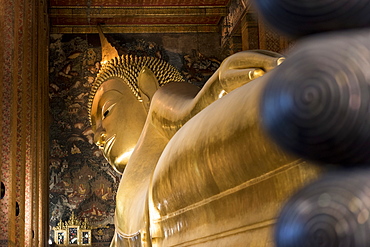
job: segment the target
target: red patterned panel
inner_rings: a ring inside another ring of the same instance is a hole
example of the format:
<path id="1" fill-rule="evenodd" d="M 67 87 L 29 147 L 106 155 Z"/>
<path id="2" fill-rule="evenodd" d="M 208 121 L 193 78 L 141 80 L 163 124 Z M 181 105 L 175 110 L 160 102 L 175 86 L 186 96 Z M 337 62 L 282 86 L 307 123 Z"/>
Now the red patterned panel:
<path id="1" fill-rule="evenodd" d="M 15 242 L 16 246 L 24 246 L 24 221 L 20 219 L 24 217 L 24 156 L 24 131 L 27 123 L 24 121 L 23 117 L 25 113 L 24 108 L 26 104 L 24 94 L 24 86 L 26 82 L 24 75 L 27 68 L 24 63 L 27 56 L 24 49 L 25 40 L 27 33 L 24 32 L 26 27 L 24 22 L 25 18 L 25 1 L 19 1 L 15 6 L 15 24 L 14 28 L 17 33 L 15 33 L 14 54 L 13 53 L 14 64 L 13 62 L 15 73 L 13 72 L 14 79 L 13 85 L 17 90 L 13 97 L 13 103 L 17 110 L 13 113 L 13 117 L 16 115 L 16 118 L 13 118 L 12 131 L 15 133 L 15 140 L 12 141 L 17 145 L 12 146 L 12 150 L 15 154 L 15 162 L 12 162 L 12 166 L 15 167 L 15 174 L 13 174 L 15 182 L 15 193 L 13 193 L 19 206 L 19 212 L 16 211 L 15 226 Z"/>
<path id="2" fill-rule="evenodd" d="M 25 231 L 25 247 L 32 246 L 29 242 L 32 238 L 32 230 L 34 230 L 32 224 L 33 217 L 32 216 L 32 188 L 33 182 L 32 163 L 31 148 L 33 144 L 34 140 L 31 139 L 32 131 L 32 67 L 32 63 L 35 53 L 26 52 L 28 53 L 24 60 L 24 65 L 26 69 L 25 78 L 26 83 L 25 94 L 26 92 L 25 99 L 27 103 L 25 107 L 25 122 L 27 126 L 24 137 L 25 141 L 25 194 L 25 229 L 29 229 Z M 32 13 L 33 7 L 31 2 L 27 1 L 27 5 L 25 8 L 26 12 L 25 27 L 25 33 L 26 37 L 25 42 L 25 51 L 32 51 L 33 47 L 32 43 L 34 35 L 33 34 L 33 22 Z"/>
<path id="3" fill-rule="evenodd" d="M 216 16 L 206 16 L 204 17 L 194 17 L 188 18 L 174 17 L 138 18 L 127 17 L 110 19 L 97 18 L 92 18 L 89 20 L 86 18 L 56 18 L 52 20 L 52 25 L 94 25 L 103 23 L 113 25 L 117 24 L 124 25 L 148 25 L 150 24 L 161 25 L 163 24 L 168 25 L 181 24 L 179 25 L 190 24 L 216 24 L 220 21 L 220 17 Z"/>
<path id="4" fill-rule="evenodd" d="M 0 202 L 0 244 L 6 244 L 9 237 L 9 227 L 10 221 L 9 217 L 11 213 L 10 207 L 11 203 L 11 198 L 10 196 L 13 191 L 12 185 L 11 162 L 11 121 L 10 121 L 12 114 L 11 110 L 12 108 L 11 102 L 12 96 L 12 55 L 14 40 L 13 36 L 14 10 L 14 1 L 5 1 L 3 6 L 4 16 L 3 31 L 0 33 L 3 34 L 1 45 L 3 45 L 3 57 L 1 57 L 1 62 L 3 62 L 3 78 L 1 78 L 3 96 L 1 95 L 0 99 L 2 99 L 1 106 L 2 126 L 1 133 L 2 143 L 0 157 L 1 161 L 0 165 L 1 179 L 4 184 L 6 189 L 4 198 Z"/>
<path id="5" fill-rule="evenodd" d="M 138 6 L 226 6 L 230 0 L 185 0 L 187 1 L 181 0 L 93 0 L 87 1 L 73 0 L 51 0 L 51 6 L 133 6 L 131 7 Z"/>

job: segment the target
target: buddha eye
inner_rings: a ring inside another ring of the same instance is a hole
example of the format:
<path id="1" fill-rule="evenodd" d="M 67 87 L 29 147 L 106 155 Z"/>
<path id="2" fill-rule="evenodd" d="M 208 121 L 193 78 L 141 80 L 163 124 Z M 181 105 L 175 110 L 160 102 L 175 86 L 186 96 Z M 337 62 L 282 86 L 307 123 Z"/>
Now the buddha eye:
<path id="1" fill-rule="evenodd" d="M 102 112 L 103 112 L 102 117 L 102 119 L 105 119 L 108 115 L 109 117 L 109 114 L 114 106 L 117 104 L 115 103 L 111 105 L 106 109 L 104 108 L 106 107 L 103 107 Z"/>
<path id="2" fill-rule="evenodd" d="M 106 118 L 109 113 L 109 110 L 106 110 L 103 115 L 103 118 Z"/>

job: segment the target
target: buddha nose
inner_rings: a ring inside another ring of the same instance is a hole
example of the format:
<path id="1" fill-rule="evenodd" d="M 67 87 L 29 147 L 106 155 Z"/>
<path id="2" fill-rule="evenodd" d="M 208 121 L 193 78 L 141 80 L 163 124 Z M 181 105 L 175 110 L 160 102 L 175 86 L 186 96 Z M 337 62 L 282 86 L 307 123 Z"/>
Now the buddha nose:
<path id="1" fill-rule="evenodd" d="M 95 134 L 94 137 L 94 141 L 97 146 L 101 149 L 103 148 L 106 141 L 106 135 L 105 131 L 100 129 L 100 130 L 98 129 Z"/>

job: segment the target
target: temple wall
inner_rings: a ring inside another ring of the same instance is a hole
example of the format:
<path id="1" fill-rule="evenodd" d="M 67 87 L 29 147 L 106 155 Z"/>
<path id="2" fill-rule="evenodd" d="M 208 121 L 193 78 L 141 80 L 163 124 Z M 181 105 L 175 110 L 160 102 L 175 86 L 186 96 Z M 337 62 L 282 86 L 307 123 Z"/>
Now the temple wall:
<path id="1" fill-rule="evenodd" d="M 229 55 L 239 51 L 259 49 L 272 51 L 284 54 L 294 43 L 294 41 L 285 37 L 266 25 L 264 21 L 257 13 L 249 0 L 231 0 L 229 7 L 229 13 L 223 20 L 221 26 L 222 40 L 221 38 L 222 47 Z"/>
<path id="2" fill-rule="evenodd" d="M 48 52 L 47 46 L 48 34 L 47 3 L 43 0 L 33 0 L 29 1 L 17 0 L 2 1 L 0 5 L 0 61 L 2 65 L 0 72 L 0 143 L 1 149 L 0 160 L 0 176 L 1 186 L 0 209 L 0 246 L 47 246 L 48 227 L 47 223 L 48 213 L 47 161 L 48 157 L 48 100 L 47 96 L 48 88 L 47 66 Z"/>

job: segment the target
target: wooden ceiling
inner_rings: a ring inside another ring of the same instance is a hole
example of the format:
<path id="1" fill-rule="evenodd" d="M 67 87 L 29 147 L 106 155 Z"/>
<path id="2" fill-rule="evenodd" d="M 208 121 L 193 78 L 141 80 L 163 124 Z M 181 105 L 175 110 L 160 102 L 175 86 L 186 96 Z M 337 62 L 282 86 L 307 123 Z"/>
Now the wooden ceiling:
<path id="1" fill-rule="evenodd" d="M 96 25 L 100 25 L 105 33 L 174 33 L 197 32 L 219 32 L 219 25 L 223 17 L 228 14 L 228 5 L 231 0 L 49 0 L 49 12 L 51 27 L 51 33 L 97 33 Z"/>

